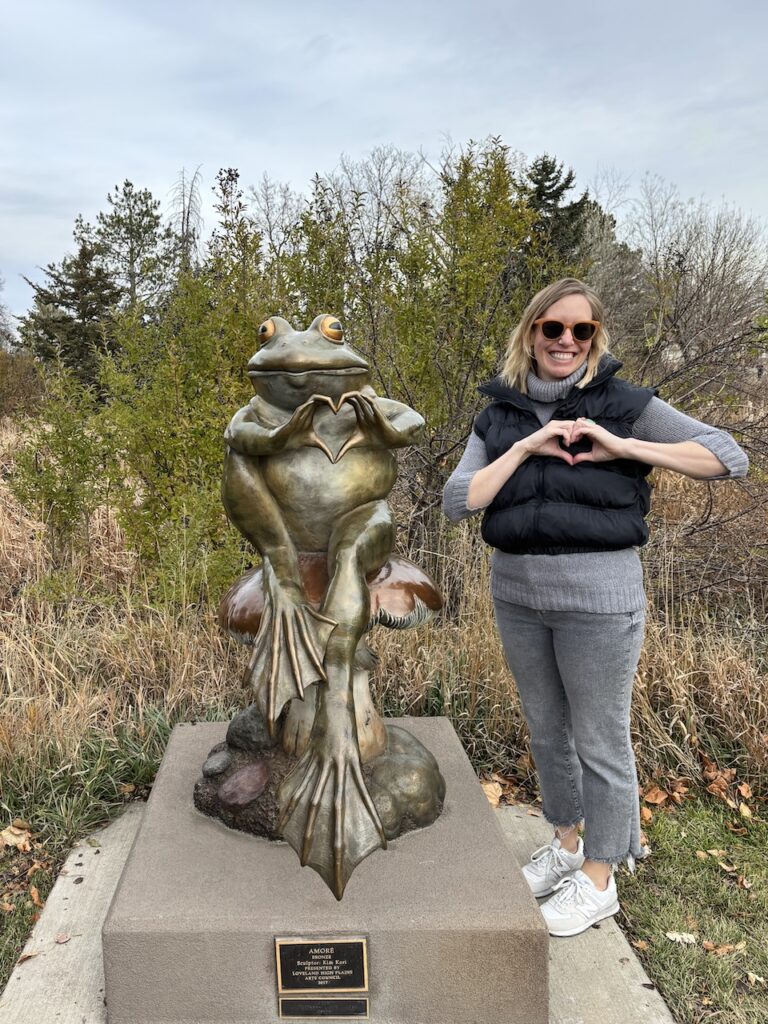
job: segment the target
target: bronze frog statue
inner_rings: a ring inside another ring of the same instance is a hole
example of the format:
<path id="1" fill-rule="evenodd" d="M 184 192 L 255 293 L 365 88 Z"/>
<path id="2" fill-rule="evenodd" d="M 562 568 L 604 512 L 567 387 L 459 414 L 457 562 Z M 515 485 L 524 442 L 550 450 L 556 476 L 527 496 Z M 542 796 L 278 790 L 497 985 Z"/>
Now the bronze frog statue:
<path id="1" fill-rule="evenodd" d="M 274 315 L 259 327 L 260 348 L 247 364 L 255 395 L 235 415 L 225 433 L 227 448 L 221 497 L 229 518 L 261 555 L 264 604 L 247 676 L 271 734 L 286 704 L 292 701 L 283 728 L 282 745 L 300 758 L 278 788 L 279 830 L 305 862 L 320 872 L 339 899 L 355 866 L 374 849 L 386 846 L 385 830 L 365 782 L 362 765 L 385 750 L 386 732 L 355 681 L 356 669 L 365 658 L 363 637 L 372 619 L 368 581 L 386 565 L 392 553 L 395 529 L 386 499 L 396 479 L 395 449 L 414 444 L 423 437 L 424 421 L 410 406 L 375 395 L 366 359 L 345 342 L 343 329 L 336 316 L 320 314 L 305 331 L 297 331 L 284 319 Z M 327 583 L 318 606 L 308 598 L 299 563 L 320 553 L 327 569 Z"/>

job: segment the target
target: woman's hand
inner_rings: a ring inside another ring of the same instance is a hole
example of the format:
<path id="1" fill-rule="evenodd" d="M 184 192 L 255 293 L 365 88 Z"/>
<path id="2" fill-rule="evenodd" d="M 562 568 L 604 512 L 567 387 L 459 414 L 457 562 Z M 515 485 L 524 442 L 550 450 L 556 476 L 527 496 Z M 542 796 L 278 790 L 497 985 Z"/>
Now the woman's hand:
<path id="1" fill-rule="evenodd" d="M 472 509 L 484 508 L 493 500 L 500 489 L 526 459 L 533 455 L 538 454 L 556 457 L 571 465 L 575 462 L 572 455 L 558 445 L 561 438 L 566 442 L 574 425 L 574 421 L 551 421 L 539 430 L 515 443 L 497 459 L 474 474 L 470 481 L 467 493 L 467 508 Z"/>
<path id="2" fill-rule="evenodd" d="M 588 419 L 582 417 L 576 420 L 565 443 L 569 445 L 573 444 L 583 437 L 587 437 L 592 443 L 592 450 L 574 455 L 571 461 L 573 465 L 583 462 L 599 462 L 631 457 L 629 453 L 627 439 L 619 437 Z"/>
<path id="3" fill-rule="evenodd" d="M 566 445 L 571 443 L 571 436 L 576 424 L 573 420 L 550 420 L 547 424 L 537 431 L 518 442 L 520 447 L 526 458 L 532 455 L 538 455 L 553 456 L 561 459 L 572 466 L 578 459 L 562 448 L 559 443 L 560 437 Z"/>

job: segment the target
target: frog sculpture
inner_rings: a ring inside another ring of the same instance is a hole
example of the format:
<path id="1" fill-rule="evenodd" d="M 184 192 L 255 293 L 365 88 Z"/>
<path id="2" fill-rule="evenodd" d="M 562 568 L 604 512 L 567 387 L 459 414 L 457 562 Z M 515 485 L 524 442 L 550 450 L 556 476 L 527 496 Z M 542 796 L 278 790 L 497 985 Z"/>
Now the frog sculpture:
<path id="1" fill-rule="evenodd" d="M 356 865 L 388 840 L 363 770 L 387 753 L 388 733 L 373 709 L 366 685 L 359 685 L 360 668 L 372 662 L 363 638 L 372 620 L 370 582 L 392 558 L 395 527 L 386 499 L 396 479 L 395 449 L 414 444 L 423 436 L 424 420 L 407 405 L 375 395 L 366 359 L 345 342 L 342 326 L 334 316 L 320 314 L 306 331 L 297 331 L 284 319 L 274 315 L 259 327 L 260 348 L 247 365 L 255 396 L 234 416 L 224 436 L 227 443 L 222 493 L 227 516 L 261 555 L 260 586 L 263 590 L 263 606 L 246 676 L 271 737 L 280 731 L 283 749 L 297 758 L 277 789 L 278 833 L 321 875 L 339 900 Z M 328 584 L 310 601 L 305 562 L 319 557 Z M 434 764 L 431 805 L 438 814 L 445 786 Z M 407 736 L 409 749 L 418 742 Z"/>

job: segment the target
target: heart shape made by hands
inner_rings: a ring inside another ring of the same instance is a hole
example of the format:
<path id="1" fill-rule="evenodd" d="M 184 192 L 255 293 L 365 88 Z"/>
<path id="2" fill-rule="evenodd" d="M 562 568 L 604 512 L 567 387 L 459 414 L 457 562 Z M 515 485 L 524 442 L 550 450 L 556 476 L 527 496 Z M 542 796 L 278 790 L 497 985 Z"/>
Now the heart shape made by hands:
<path id="1" fill-rule="evenodd" d="M 330 396 L 315 395 L 315 414 L 320 404 L 328 405 L 334 416 L 338 415 L 343 405 L 350 404 L 350 398 L 359 397 L 364 401 L 370 398 L 356 391 L 344 393 L 336 403 Z M 325 450 L 332 464 L 336 464 L 348 449 L 349 442 L 355 436 L 355 431 L 361 429 L 358 422 L 334 454 L 324 443 L 317 445 Z"/>
<path id="2" fill-rule="evenodd" d="M 593 448 L 593 441 L 589 438 L 584 436 L 571 445 L 567 445 L 562 437 L 558 438 L 559 447 L 564 451 L 573 456 L 584 453 L 591 452 Z"/>
<path id="3" fill-rule="evenodd" d="M 334 415 L 337 415 L 343 405 L 348 404 L 350 397 L 361 395 L 359 392 L 347 392 L 341 396 L 337 403 L 329 396 L 321 395 L 314 395 L 316 405 L 323 403 L 330 408 Z M 361 396 L 365 398 L 368 396 Z"/>

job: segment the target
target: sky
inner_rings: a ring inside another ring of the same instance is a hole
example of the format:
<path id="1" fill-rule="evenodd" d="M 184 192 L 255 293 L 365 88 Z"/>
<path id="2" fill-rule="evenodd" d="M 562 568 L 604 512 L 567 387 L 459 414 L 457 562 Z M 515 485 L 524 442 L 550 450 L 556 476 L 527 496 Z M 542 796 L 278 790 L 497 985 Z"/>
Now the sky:
<path id="1" fill-rule="evenodd" d="M 578 186 L 587 187 L 606 171 L 628 182 L 629 195 L 650 172 L 676 185 L 684 198 L 728 203 L 768 222 L 768 2 L 758 0 L 646 0 L 642 3 L 551 0 L 396 0 L 367 4 L 359 0 L 206 0 L 132 0 L 127 4 L 98 0 L 0 0 L 0 275 L 5 281 L 0 300 L 16 315 L 30 307 L 33 293 L 21 275 L 41 280 L 40 268 L 72 251 L 72 229 L 78 213 L 91 221 L 106 205 L 106 193 L 127 178 L 171 207 L 170 192 L 182 169 L 202 173 L 206 227 L 213 227 L 209 192 L 219 167 L 237 167 L 246 187 L 267 176 L 304 190 L 314 172 L 331 172 L 342 154 L 358 159 L 386 143 L 436 159 L 449 139 L 456 145 L 494 135 L 530 158 L 548 152 L 575 170 Z"/>

